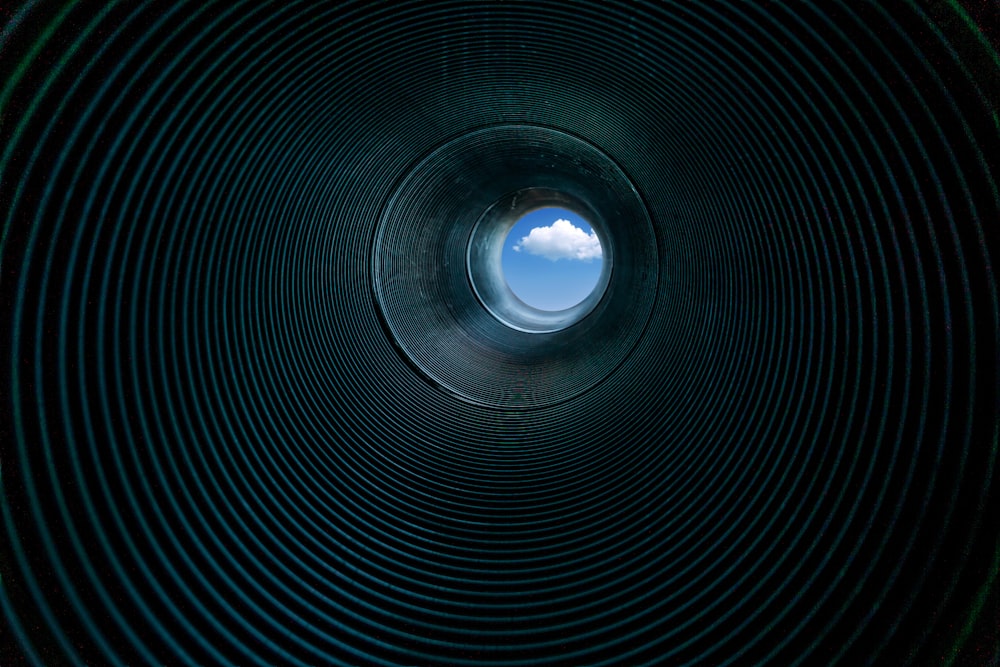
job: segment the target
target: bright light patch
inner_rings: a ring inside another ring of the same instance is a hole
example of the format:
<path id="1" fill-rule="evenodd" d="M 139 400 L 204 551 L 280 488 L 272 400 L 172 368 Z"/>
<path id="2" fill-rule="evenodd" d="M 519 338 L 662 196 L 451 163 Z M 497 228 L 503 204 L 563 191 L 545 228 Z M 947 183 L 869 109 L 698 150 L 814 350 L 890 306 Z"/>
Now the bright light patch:
<path id="1" fill-rule="evenodd" d="M 590 261 L 602 258 L 602 247 L 596 234 L 591 229 L 589 232 L 575 225 L 569 219 L 561 218 L 549 225 L 532 228 L 528 235 L 523 237 L 513 246 L 513 250 L 543 257 L 553 261 L 564 259 L 569 260 Z"/>
<path id="2" fill-rule="evenodd" d="M 589 296 L 598 283 L 603 265 L 603 250 L 598 236 L 581 216 L 569 210 L 557 208 L 543 208 L 532 212 L 521 218 L 510 231 L 505 242 L 502 257 L 502 267 L 507 284 L 518 298 L 528 305 L 542 310 L 557 311 L 575 306 Z"/>

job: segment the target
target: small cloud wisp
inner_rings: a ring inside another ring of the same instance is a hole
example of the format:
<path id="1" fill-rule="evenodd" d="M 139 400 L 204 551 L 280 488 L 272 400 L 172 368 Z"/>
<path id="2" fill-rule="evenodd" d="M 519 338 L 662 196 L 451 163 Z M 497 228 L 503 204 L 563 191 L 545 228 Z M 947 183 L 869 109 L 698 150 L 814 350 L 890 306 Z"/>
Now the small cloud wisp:
<path id="1" fill-rule="evenodd" d="M 602 257 L 602 247 L 595 232 L 586 233 L 567 219 L 558 219 L 551 226 L 534 228 L 512 248 L 516 251 L 541 256 L 553 261 L 561 259 L 578 260 L 588 262 Z"/>

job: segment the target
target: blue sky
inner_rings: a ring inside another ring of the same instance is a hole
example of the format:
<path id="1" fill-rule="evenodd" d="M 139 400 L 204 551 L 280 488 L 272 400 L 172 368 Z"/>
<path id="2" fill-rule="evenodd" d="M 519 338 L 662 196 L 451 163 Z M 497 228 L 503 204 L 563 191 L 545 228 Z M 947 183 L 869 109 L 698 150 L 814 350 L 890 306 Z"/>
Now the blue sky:
<path id="1" fill-rule="evenodd" d="M 584 299 L 596 286 L 603 263 L 601 246 L 589 224 L 579 215 L 562 208 L 542 208 L 525 215 L 514 226 L 506 238 L 502 253 L 502 268 L 508 284 L 514 293 L 527 304 L 545 310 L 560 310 L 575 305 Z"/>

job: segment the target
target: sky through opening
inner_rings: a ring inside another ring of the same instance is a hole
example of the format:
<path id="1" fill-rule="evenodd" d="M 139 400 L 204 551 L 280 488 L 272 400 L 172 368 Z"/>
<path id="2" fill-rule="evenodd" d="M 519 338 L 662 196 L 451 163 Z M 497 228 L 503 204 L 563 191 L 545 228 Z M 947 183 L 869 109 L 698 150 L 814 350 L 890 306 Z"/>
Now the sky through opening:
<path id="1" fill-rule="evenodd" d="M 501 259 L 504 276 L 513 293 L 525 303 L 541 310 L 556 311 L 571 307 L 583 301 L 596 287 L 603 267 L 603 249 L 591 226 L 578 214 L 562 208 L 549 207 L 536 210 L 523 216 L 513 227 L 505 240 Z"/>

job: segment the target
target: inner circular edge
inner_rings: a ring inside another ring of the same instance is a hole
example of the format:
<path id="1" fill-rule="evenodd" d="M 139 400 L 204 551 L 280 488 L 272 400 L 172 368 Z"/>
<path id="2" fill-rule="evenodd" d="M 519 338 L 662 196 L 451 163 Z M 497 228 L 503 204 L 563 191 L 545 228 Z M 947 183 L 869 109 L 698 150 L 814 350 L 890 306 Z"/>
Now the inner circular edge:
<path id="1" fill-rule="evenodd" d="M 527 333 L 551 333 L 565 329 L 581 321 L 595 309 L 606 293 L 613 274 L 613 245 L 607 230 L 607 225 L 597 210 L 581 199 L 555 189 L 540 187 L 529 187 L 507 194 L 489 206 L 476 223 L 470 235 L 467 253 L 467 269 L 470 285 L 478 301 L 495 318 L 507 327 Z M 586 219 L 601 243 L 603 255 L 602 269 L 595 287 L 583 301 L 566 309 L 555 311 L 542 310 L 528 305 L 513 292 L 507 283 L 502 269 L 502 251 L 507 235 L 519 219 L 530 212 L 547 207 L 554 207 L 566 209 Z"/>

